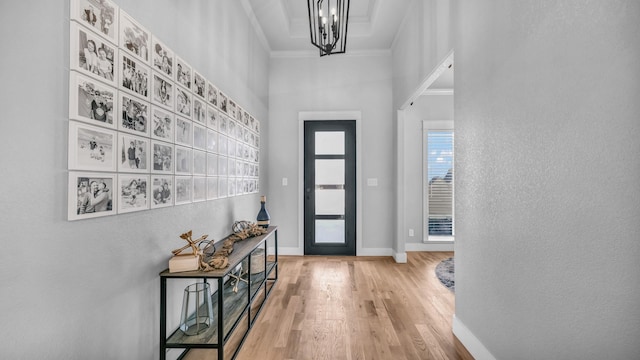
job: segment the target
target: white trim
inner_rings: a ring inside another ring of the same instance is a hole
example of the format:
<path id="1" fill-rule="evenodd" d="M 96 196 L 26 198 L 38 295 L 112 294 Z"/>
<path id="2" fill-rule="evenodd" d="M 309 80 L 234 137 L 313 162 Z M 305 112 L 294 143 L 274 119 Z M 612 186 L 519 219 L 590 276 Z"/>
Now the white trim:
<path id="1" fill-rule="evenodd" d="M 406 263 L 405 244 L 406 240 L 404 236 L 406 226 L 404 213 L 405 205 L 405 198 L 404 194 L 405 188 L 405 168 L 404 164 L 405 160 L 404 147 L 404 125 L 405 115 L 404 110 L 397 110 L 396 135 L 396 142 L 397 146 L 396 159 L 397 172 L 396 177 L 397 186 L 396 207 L 396 235 L 394 243 L 394 250 L 399 254 L 404 254 L 404 258 L 400 255 L 396 257 L 396 262 L 401 262 Z"/>
<path id="2" fill-rule="evenodd" d="M 399 252 L 394 252 L 393 255 L 393 257 L 396 263 L 407 263 L 407 253 L 405 252 L 397 253 Z"/>
<path id="3" fill-rule="evenodd" d="M 362 115 L 361 111 L 356 110 L 354 111 L 302 111 L 298 113 L 298 122 L 299 126 L 298 137 L 298 234 L 298 246 L 304 253 L 304 121 L 337 120 L 356 120 L 356 255 L 365 252 L 362 246 L 362 189 L 365 185 L 362 175 L 362 141 L 361 137 Z"/>
<path id="4" fill-rule="evenodd" d="M 241 4 L 245 11 L 249 20 L 252 25 L 257 36 L 261 44 L 267 52 L 271 52 L 271 48 L 264 32 L 258 21 L 256 16 L 251 5 L 250 6 L 249 0 L 241 0 Z"/>
<path id="5" fill-rule="evenodd" d="M 320 58 L 319 50 L 302 50 L 270 51 L 270 58 Z M 391 56 L 393 52 L 389 49 L 382 49 L 378 50 L 347 50 L 347 52 L 342 54 L 336 54 L 333 56 L 348 57 L 363 57 L 386 56 Z"/>
<path id="6" fill-rule="evenodd" d="M 445 242 L 439 243 L 435 243 L 429 242 L 431 243 L 406 243 L 405 247 L 407 252 L 450 252 L 454 251 L 454 242 L 444 243 Z"/>
<path id="7" fill-rule="evenodd" d="M 462 322 L 454 313 L 453 317 L 452 326 L 453 333 L 464 346 L 471 355 L 477 360 L 497 360 L 488 350 Z"/>
<path id="8" fill-rule="evenodd" d="M 291 256 L 303 256 L 303 248 L 295 247 L 278 247 L 278 255 Z M 273 248 L 269 248 L 269 254 L 273 254 L 274 253 L 274 249 Z"/>
<path id="9" fill-rule="evenodd" d="M 454 52 L 452 49 L 445 57 L 443 61 L 425 78 L 421 85 L 400 108 L 402 110 L 408 108 L 418 97 L 422 96 L 429 87 L 439 78 L 441 74 L 449 68 L 453 64 L 454 58 Z"/>
<path id="10" fill-rule="evenodd" d="M 427 89 L 421 94 L 427 96 L 432 95 L 436 96 L 449 95 L 454 95 L 454 90 L 452 89 L 448 89 L 442 88 L 444 89 Z"/>
<path id="11" fill-rule="evenodd" d="M 393 256 L 394 254 L 393 249 L 389 248 L 362 248 L 358 251 L 357 255 L 360 256 Z"/>

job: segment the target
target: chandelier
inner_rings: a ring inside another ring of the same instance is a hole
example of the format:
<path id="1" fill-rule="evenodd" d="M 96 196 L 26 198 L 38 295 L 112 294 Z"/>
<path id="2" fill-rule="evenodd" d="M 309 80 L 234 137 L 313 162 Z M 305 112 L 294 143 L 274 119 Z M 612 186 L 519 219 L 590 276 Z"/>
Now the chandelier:
<path id="1" fill-rule="evenodd" d="M 311 43 L 320 50 L 320 56 L 342 53 L 346 52 L 346 45 L 348 21 L 350 0 L 307 0 L 308 4 L 309 19 Z"/>

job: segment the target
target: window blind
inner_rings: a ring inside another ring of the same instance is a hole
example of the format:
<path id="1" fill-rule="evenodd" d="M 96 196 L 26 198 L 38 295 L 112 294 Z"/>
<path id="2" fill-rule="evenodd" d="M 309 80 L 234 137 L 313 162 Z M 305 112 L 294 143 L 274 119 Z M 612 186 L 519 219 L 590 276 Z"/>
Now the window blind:
<path id="1" fill-rule="evenodd" d="M 452 130 L 429 130 L 427 133 L 427 152 L 426 156 L 427 168 L 426 200 L 428 205 L 428 234 L 431 236 L 453 236 L 453 221 L 454 171 L 454 155 L 453 151 L 454 147 L 454 138 Z"/>

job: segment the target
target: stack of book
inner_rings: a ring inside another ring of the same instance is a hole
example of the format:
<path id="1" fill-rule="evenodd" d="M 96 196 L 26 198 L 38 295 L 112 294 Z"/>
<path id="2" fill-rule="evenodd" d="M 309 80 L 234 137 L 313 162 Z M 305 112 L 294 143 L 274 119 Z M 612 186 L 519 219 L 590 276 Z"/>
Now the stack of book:
<path id="1" fill-rule="evenodd" d="M 199 256 L 196 254 L 189 253 L 191 254 L 181 254 L 173 256 L 169 261 L 169 272 L 171 273 L 189 271 L 198 270 L 200 265 Z"/>

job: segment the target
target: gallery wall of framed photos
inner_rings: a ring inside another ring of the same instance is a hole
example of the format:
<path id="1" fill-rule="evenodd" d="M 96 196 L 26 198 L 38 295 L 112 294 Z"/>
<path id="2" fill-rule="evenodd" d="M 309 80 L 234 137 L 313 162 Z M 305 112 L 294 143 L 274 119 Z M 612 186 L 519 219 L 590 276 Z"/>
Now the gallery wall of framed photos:
<path id="1" fill-rule="evenodd" d="M 69 187 L 68 220 L 77 220 L 186 204 L 257 193 L 259 189 L 260 125 L 258 120 L 153 34 L 110 0 L 70 0 L 69 138 L 68 153 Z"/>

